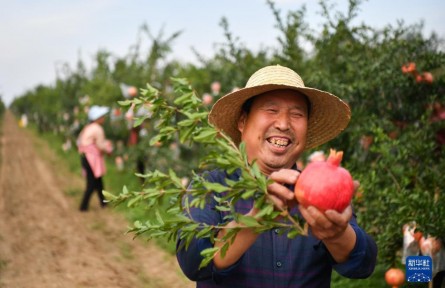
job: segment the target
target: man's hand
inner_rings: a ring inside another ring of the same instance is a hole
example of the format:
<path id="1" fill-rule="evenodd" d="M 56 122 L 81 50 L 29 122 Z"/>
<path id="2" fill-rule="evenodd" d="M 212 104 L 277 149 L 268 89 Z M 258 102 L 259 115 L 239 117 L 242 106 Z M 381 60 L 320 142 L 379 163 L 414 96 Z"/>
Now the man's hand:
<path id="1" fill-rule="evenodd" d="M 317 238 L 321 240 L 326 240 L 328 241 L 338 239 L 343 235 L 349 225 L 349 221 L 352 216 L 352 209 L 350 205 L 341 213 L 334 210 L 328 210 L 323 213 L 323 212 L 312 206 L 306 208 L 299 204 L 299 209 L 302 215 L 310 227 L 313 235 Z"/>
<path id="2" fill-rule="evenodd" d="M 356 234 L 349 221 L 352 216 L 352 209 L 350 205 L 341 213 L 334 210 L 328 210 L 323 213 L 314 207 L 310 206 L 306 208 L 299 204 L 299 208 L 301 213 L 309 225 L 313 235 L 315 237 L 322 240 L 328 250 L 337 263 L 342 263 L 347 260 L 356 243 Z"/>
<path id="3" fill-rule="evenodd" d="M 345 231 L 352 216 L 352 209 L 350 205 L 342 212 L 340 213 L 334 210 L 326 210 L 324 213 L 316 208 L 312 206 L 306 207 L 299 205 L 299 209 L 302 215 L 305 219 L 310 227 L 314 236 L 321 240 L 329 240 L 338 239 Z M 359 181 L 354 181 L 354 193 L 358 189 L 360 185 Z"/>
<path id="4" fill-rule="evenodd" d="M 356 234 L 349 222 L 352 217 L 352 208 L 350 204 L 342 213 L 332 210 L 327 210 L 323 212 L 312 206 L 306 207 L 299 205 L 299 210 L 311 229 L 313 236 L 323 241 L 329 251 L 335 260 L 339 263 L 346 261 L 355 245 L 356 239 Z M 358 181 L 354 181 L 354 191 L 356 191 L 360 184 Z"/>
<path id="5" fill-rule="evenodd" d="M 281 169 L 281 170 L 271 173 L 270 178 L 275 182 L 268 186 L 268 193 L 269 193 L 268 197 L 279 210 L 282 210 L 287 208 L 289 204 L 296 201 L 295 198 L 294 192 L 285 187 L 284 184 L 292 185 L 296 183 L 297 179 L 300 174 L 298 171 L 290 169 Z"/>

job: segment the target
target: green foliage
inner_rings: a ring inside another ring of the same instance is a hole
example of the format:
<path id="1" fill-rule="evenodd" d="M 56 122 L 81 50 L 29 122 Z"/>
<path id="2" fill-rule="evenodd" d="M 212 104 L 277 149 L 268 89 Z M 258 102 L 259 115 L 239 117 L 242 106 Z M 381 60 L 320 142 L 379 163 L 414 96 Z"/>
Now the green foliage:
<path id="1" fill-rule="evenodd" d="M 139 109 L 148 100 L 152 115 L 147 114 L 135 122 L 146 130 L 146 136 L 134 147 L 124 147 L 123 155 L 129 154 L 131 159 L 143 158 L 149 172 L 143 176 L 146 184 L 138 191 L 129 186 L 115 199 L 127 204 L 129 210 L 136 210 L 139 204 L 158 208 L 136 216 L 140 220 L 133 231 L 173 240 L 179 230 L 191 233 L 199 227 L 200 235 L 212 237 L 212 231 L 221 227 L 205 227 L 174 214 L 184 207 L 179 199 L 186 193 L 186 186 L 179 183 L 184 177 L 191 178 L 197 183 L 206 183 L 200 172 L 213 167 L 246 167 L 246 182 L 256 178 L 264 189 L 264 179 L 251 167 L 247 167 L 242 155 L 242 147 L 238 149 L 206 122 L 208 107 L 201 104 L 200 95 L 211 93 L 214 101 L 234 88 L 243 87 L 248 77 L 259 68 L 272 64 L 280 64 L 292 68 L 302 76 L 307 86 L 329 91 L 348 102 L 352 110 L 352 118 L 349 126 L 340 136 L 316 149 L 327 151 L 330 147 L 345 151 L 343 164 L 362 185 L 354 200 L 354 207 L 360 224 L 376 239 L 379 249 L 379 269 L 384 270 L 399 263 L 402 238 L 401 227 L 407 222 L 416 221 L 418 229 L 426 235 L 445 237 L 444 172 L 445 165 L 444 146 L 437 140 L 445 128 L 445 121 L 435 121 L 433 107 L 445 103 L 445 57 L 441 40 L 434 34 L 426 37 L 422 34 L 423 24 L 406 25 L 403 21 L 396 25 L 375 29 L 364 24 L 354 25 L 362 1 L 350 0 L 346 13 L 337 12 L 328 1 L 320 1 L 320 11 L 325 20 L 320 31 L 310 27 L 305 20 L 306 10 L 304 6 L 283 16 L 272 0 L 267 2 L 279 33 L 275 47 L 264 47 L 254 52 L 242 45 L 240 39 L 231 32 L 228 20 L 223 18 L 220 22 L 225 42 L 218 45 L 214 56 L 206 59 L 195 50 L 200 65 L 165 60 L 180 32 L 165 37 L 162 30 L 155 38 L 145 24 L 141 29 L 141 35 L 148 36 L 150 43 L 147 55 L 142 54 L 142 37 L 125 57 L 116 57 L 106 51 L 97 52 L 95 67 L 88 74 L 80 60 L 75 71 L 64 65 L 54 86 L 39 86 L 13 101 L 12 108 L 16 114 L 26 113 L 41 131 L 52 131 L 63 137 L 74 137 L 76 129 L 86 122 L 84 108 L 93 104 L 103 104 L 118 108 L 116 101 L 124 100 L 119 91 L 119 83 L 126 83 L 139 87 L 146 87 L 142 96 L 122 104 L 136 103 Z M 129 133 L 126 121 L 122 117 L 107 124 L 106 131 L 114 140 L 126 142 Z M 432 84 L 417 82 L 415 75 L 402 73 L 401 66 L 409 62 L 415 62 L 418 73 L 431 72 L 434 78 Z M 184 203 L 190 206 L 203 205 L 207 189 L 221 189 L 208 183 L 196 187 L 197 203 Z M 214 80 L 222 85 L 218 94 L 208 90 Z M 241 217 L 237 218 L 249 225 L 257 225 L 253 220 Z M 253 190 L 248 185 L 243 197 L 249 197 Z M 270 206 L 265 205 L 265 215 L 272 215 Z M 220 209 L 229 209 L 222 197 Z M 182 77 L 187 78 L 196 90 L 192 90 Z M 81 101 L 86 94 L 90 96 L 89 102 Z M 69 120 L 64 120 L 63 113 L 69 113 Z M 209 257 L 214 254 L 216 250 L 207 250 Z M 75 120 L 81 121 L 79 126 L 72 126 Z"/>
<path id="2" fill-rule="evenodd" d="M 0 96 L 0 117 L 2 117 L 6 109 L 6 107 L 4 103 L 1 98 Z"/>
<path id="3" fill-rule="evenodd" d="M 445 212 L 445 199 L 441 195 L 441 180 L 445 162 L 441 160 L 445 156 L 443 150 L 436 150 L 433 137 L 434 132 L 426 117 L 422 117 L 416 124 L 407 126 L 397 139 L 391 139 L 383 129 L 375 124 L 371 124 L 370 131 L 374 136 L 374 142 L 365 158 L 356 162 L 350 161 L 350 165 L 355 164 L 351 169 L 357 178 L 361 180 L 364 196 L 361 203 L 357 203 L 356 207 L 361 211 L 362 222 L 366 229 L 375 235 L 377 242 L 384 247 L 380 252 L 380 257 L 387 263 L 396 264 L 396 252 L 401 245 L 402 239 L 400 230 L 403 224 L 412 221 L 416 221 L 418 227 L 427 234 L 443 237 L 445 224 L 443 216 Z M 365 167 L 364 161 L 371 163 Z"/>

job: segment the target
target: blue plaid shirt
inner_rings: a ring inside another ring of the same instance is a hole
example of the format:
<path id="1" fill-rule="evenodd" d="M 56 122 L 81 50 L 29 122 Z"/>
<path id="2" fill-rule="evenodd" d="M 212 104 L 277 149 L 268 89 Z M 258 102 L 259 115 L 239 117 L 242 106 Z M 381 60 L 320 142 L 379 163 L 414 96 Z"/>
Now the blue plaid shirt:
<path id="1" fill-rule="evenodd" d="M 186 251 L 185 247 L 177 252 L 177 259 L 185 275 L 190 279 L 197 282 L 197 287 L 240 287 L 244 288 L 249 287 L 330 287 L 332 268 L 340 274 L 349 278 L 367 278 L 373 271 L 376 263 L 377 249 L 375 241 L 357 225 L 355 214 L 350 223 L 356 233 L 356 243 L 347 262 L 337 264 L 322 242 L 311 235 L 307 236 L 298 236 L 293 239 L 288 239 L 284 232 L 281 236 L 278 229 L 268 231 L 261 234 L 256 241 L 235 264 L 225 270 L 218 270 L 214 267 L 212 261 L 206 268 L 198 269 L 201 260 L 200 251 L 213 246 L 209 239 L 194 239 Z M 192 218 L 197 221 L 212 224 L 224 223 L 223 219 L 226 214 L 215 210 L 215 201 L 210 201 L 204 209 L 195 208 L 191 210 Z M 211 182 L 225 183 L 224 179 L 239 180 L 239 171 L 230 176 L 221 171 L 216 170 L 209 173 L 208 178 Z M 253 199 L 237 201 L 235 210 L 240 213 L 247 213 L 253 205 Z M 181 244 L 181 240 L 177 241 L 177 248 Z"/>

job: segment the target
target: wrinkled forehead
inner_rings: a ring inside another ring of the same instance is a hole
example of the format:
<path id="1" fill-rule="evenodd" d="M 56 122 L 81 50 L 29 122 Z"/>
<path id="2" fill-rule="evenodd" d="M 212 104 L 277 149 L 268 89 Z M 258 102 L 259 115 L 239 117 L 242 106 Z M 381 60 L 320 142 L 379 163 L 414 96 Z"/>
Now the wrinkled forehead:
<path id="1" fill-rule="evenodd" d="M 252 97 L 245 101 L 242 107 L 242 112 L 249 113 L 251 110 L 253 104 L 261 101 L 268 102 L 266 101 L 272 102 L 281 98 L 294 99 L 296 100 L 296 103 L 302 102 L 307 110 L 309 115 L 311 104 L 309 98 L 304 94 L 296 90 L 290 89 L 280 89 L 278 90 L 274 90 L 263 93 Z"/>

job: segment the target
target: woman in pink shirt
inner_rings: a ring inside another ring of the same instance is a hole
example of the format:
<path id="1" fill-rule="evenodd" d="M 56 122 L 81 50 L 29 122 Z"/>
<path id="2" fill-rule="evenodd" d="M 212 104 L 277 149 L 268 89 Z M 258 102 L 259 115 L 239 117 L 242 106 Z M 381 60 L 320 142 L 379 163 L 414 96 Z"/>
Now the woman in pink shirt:
<path id="1" fill-rule="evenodd" d="M 81 161 L 82 167 L 86 176 L 86 187 L 80 208 L 81 211 L 87 211 L 90 198 L 93 192 L 97 190 L 99 197 L 101 206 L 104 207 L 106 204 L 102 191 L 104 188 L 102 178 L 106 171 L 104 156 L 105 153 L 111 153 L 113 149 L 111 142 L 105 138 L 104 130 L 102 126 L 105 121 L 105 115 L 109 112 L 109 108 L 101 106 L 92 106 L 88 113 L 89 124 L 84 127 L 80 133 L 77 142 L 78 150 L 81 155 Z"/>

